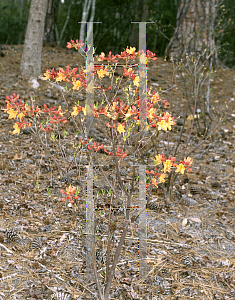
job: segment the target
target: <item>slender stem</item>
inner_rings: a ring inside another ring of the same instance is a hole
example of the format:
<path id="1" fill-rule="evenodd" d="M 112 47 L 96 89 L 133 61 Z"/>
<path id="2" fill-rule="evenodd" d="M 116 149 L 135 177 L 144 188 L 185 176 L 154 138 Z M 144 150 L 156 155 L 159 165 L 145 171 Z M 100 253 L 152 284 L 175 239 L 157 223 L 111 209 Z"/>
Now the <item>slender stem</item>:
<path id="1" fill-rule="evenodd" d="M 109 216 L 108 233 L 108 237 L 107 252 L 106 269 L 106 282 L 108 281 L 109 271 L 109 262 L 110 256 L 111 240 L 110 228 L 111 226 L 111 214 L 112 206 L 113 194 L 112 192 L 111 198 L 109 212 Z M 116 179 L 115 177 L 114 186 L 115 188 Z"/>

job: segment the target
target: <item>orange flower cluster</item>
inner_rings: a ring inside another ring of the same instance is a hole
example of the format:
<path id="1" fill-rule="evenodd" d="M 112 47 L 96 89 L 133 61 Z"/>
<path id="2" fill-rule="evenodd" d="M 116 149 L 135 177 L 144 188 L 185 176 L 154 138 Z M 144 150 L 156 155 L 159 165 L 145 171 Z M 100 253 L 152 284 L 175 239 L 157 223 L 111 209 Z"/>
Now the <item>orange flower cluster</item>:
<path id="1" fill-rule="evenodd" d="M 34 117 L 35 112 L 36 114 L 40 113 L 40 109 L 33 104 L 32 106 L 29 105 L 24 103 L 23 101 L 19 99 L 20 96 L 13 93 L 14 94 L 10 96 L 11 97 L 7 96 L 5 101 L 7 105 L 6 111 L 9 115 L 8 119 L 14 118 L 15 120 L 16 118 L 21 121 L 20 122 L 16 122 L 13 127 L 14 129 L 13 134 L 19 134 L 21 129 L 23 128 L 30 127 L 32 123 L 26 123 L 24 119 L 24 117 L 28 115 L 32 117 Z"/>
<path id="2" fill-rule="evenodd" d="M 76 43 L 71 39 L 71 43 L 69 42 L 67 42 L 67 46 L 65 46 L 69 49 L 73 48 L 73 47 L 77 50 L 78 50 L 85 45 L 84 44 L 83 42 L 82 44 L 80 39 L 79 42 L 77 38 Z"/>
<path id="3" fill-rule="evenodd" d="M 149 174 L 156 176 L 159 178 L 159 181 L 156 180 L 156 178 L 152 178 L 152 183 L 146 186 L 147 189 L 150 185 L 154 185 L 157 187 L 159 183 L 165 182 L 165 179 L 167 175 L 166 173 L 171 171 L 173 169 L 171 168 L 176 168 L 175 172 L 178 173 L 184 174 L 185 170 L 185 168 L 190 172 L 193 170 L 188 167 L 189 165 L 190 167 L 193 161 L 190 157 L 184 158 L 184 161 L 180 160 L 180 164 L 176 164 L 175 161 L 176 161 L 176 157 L 169 157 L 168 159 L 162 154 L 158 154 L 160 155 L 156 155 L 156 159 L 154 160 L 154 164 L 157 165 L 163 165 L 163 172 L 162 174 L 158 174 L 157 172 L 157 168 L 155 168 L 155 171 L 151 170 L 151 171 L 146 170 L 146 173 Z"/>
<path id="4" fill-rule="evenodd" d="M 122 158 L 124 158 L 128 155 L 125 153 L 124 153 L 122 149 L 121 150 L 119 146 L 118 145 L 116 155 Z M 110 155 L 114 156 L 114 154 L 113 153 L 108 151 L 105 149 L 104 150 L 105 152 Z"/>
<path id="5" fill-rule="evenodd" d="M 33 118 L 36 113 L 36 116 L 41 115 L 42 111 L 44 113 L 49 113 L 50 119 L 48 123 L 46 128 L 43 128 L 40 124 L 38 128 L 42 131 L 52 131 L 51 124 L 66 123 L 69 121 L 64 117 L 63 116 L 63 112 L 61 111 L 61 107 L 57 108 L 56 107 L 48 108 L 46 104 L 44 104 L 44 107 L 41 112 L 41 110 L 33 104 L 31 106 L 27 104 L 23 103 L 23 101 L 19 99 L 19 94 L 16 96 L 15 92 L 11 97 L 7 96 L 5 101 L 7 105 L 6 111 L 9 115 L 8 119 L 14 118 L 15 120 L 16 118 L 21 122 L 16 122 L 13 127 L 15 130 L 11 133 L 15 134 L 19 134 L 21 129 L 32 126 L 31 125 L 31 123 L 26 123 L 24 119 L 24 117 L 29 117 Z"/>
<path id="6" fill-rule="evenodd" d="M 123 76 L 127 76 L 133 80 L 135 79 L 135 75 L 133 70 L 131 69 L 133 68 L 129 68 L 128 71 L 125 67 L 124 70 Z"/>
<path id="7" fill-rule="evenodd" d="M 41 110 L 45 113 L 48 113 L 50 117 L 49 125 L 48 123 L 46 129 L 45 129 L 40 125 L 39 124 L 39 129 L 42 131 L 50 131 L 54 130 L 50 127 L 50 124 L 66 123 L 69 121 L 65 119 L 67 118 L 62 116 L 64 114 L 61 110 L 61 105 L 57 110 L 56 106 L 52 107 L 53 108 L 48 108 L 46 104 L 44 104 L 44 108 Z"/>
<path id="8" fill-rule="evenodd" d="M 73 198 L 74 199 L 76 200 L 80 198 L 77 195 L 77 191 L 76 187 L 72 187 L 70 184 L 69 188 L 68 186 L 65 191 L 62 189 L 60 189 L 60 191 L 61 193 L 66 195 L 68 197 L 64 198 L 61 198 L 62 201 L 64 201 L 68 199 L 69 199 L 72 205 L 74 202 Z M 75 197 L 74 195 L 75 193 Z"/>
<path id="9" fill-rule="evenodd" d="M 108 57 L 105 57 L 105 55 L 103 51 L 101 54 L 100 56 L 99 54 L 98 61 L 105 61 L 105 60 L 109 62 L 115 62 L 115 63 L 119 61 L 116 59 L 116 55 L 113 55 L 111 51 L 110 50 Z"/>
<path id="10" fill-rule="evenodd" d="M 62 81 L 67 81 L 73 85 L 72 89 L 78 90 L 82 87 L 86 88 L 88 92 L 89 87 L 87 83 L 89 79 L 89 75 L 85 80 L 85 74 L 90 71 L 100 79 L 101 79 L 105 76 L 111 76 L 111 72 L 109 70 L 112 66 L 95 66 L 95 70 L 93 70 L 93 64 L 90 64 L 85 70 L 79 71 L 79 74 L 76 74 L 78 68 L 69 69 L 68 65 L 65 71 L 63 68 L 59 68 L 59 71 L 55 72 L 54 67 L 51 71 L 47 70 L 43 75 L 42 80 L 53 80 L 61 82 Z M 131 46 L 129 50 L 128 47 L 125 51 L 121 52 L 121 55 L 112 55 L 111 50 L 107 58 L 103 52 L 98 56 L 98 61 L 105 61 L 114 63 L 118 62 L 118 59 L 130 60 L 134 60 L 138 58 L 141 52 L 135 52 L 136 48 Z M 124 76 L 127 76 L 133 80 L 133 84 L 137 87 L 139 86 L 139 76 L 135 76 L 134 72 L 131 67 L 127 70 L 124 66 Z M 76 40 L 76 44 L 72 39 L 71 42 L 67 42 L 67 48 L 71 49 L 73 47 L 78 50 L 80 48 L 84 45 L 81 41 Z M 147 49 L 146 56 L 146 64 L 148 59 L 156 60 L 155 54 L 148 50 Z M 144 53 L 142 53 L 139 59 L 143 59 Z M 99 85 L 98 88 L 102 89 Z M 107 90 L 111 89 L 110 86 Z M 71 77 L 72 80 L 68 79 Z"/>
<path id="11" fill-rule="evenodd" d="M 87 148 L 89 150 L 91 150 L 91 148 L 95 151 L 97 152 L 98 151 L 101 149 L 104 149 L 104 152 L 105 152 L 110 155 L 114 156 L 113 152 L 109 151 L 106 148 L 105 149 L 103 144 L 101 145 L 98 144 L 100 143 L 95 143 L 90 147 L 91 146 L 86 144 L 90 143 L 90 139 L 88 137 L 88 142 L 86 141 L 84 142 L 83 143 L 81 138 L 79 138 L 79 141 L 81 145 L 87 145 Z M 119 146 L 117 148 L 116 155 L 122 158 L 126 157 L 127 155 L 128 154 L 124 153 L 122 149 L 121 150 Z"/>
<path id="12" fill-rule="evenodd" d="M 74 90 L 78 90 L 82 87 L 87 88 L 87 84 L 86 83 L 87 81 L 85 77 L 85 72 L 80 70 L 78 74 L 76 74 L 77 70 L 77 68 L 70 69 L 69 64 L 66 69 L 65 71 L 63 68 L 59 68 L 59 71 L 55 72 L 54 68 L 50 71 L 51 70 L 47 70 L 43 75 L 45 76 L 41 78 L 44 80 L 51 80 L 55 79 L 55 81 L 60 81 L 58 82 L 64 81 L 68 81 L 66 82 L 72 83 L 73 87 Z M 71 78 L 72 80 L 68 79 Z"/>
<path id="13" fill-rule="evenodd" d="M 101 79 L 105 77 L 103 76 L 108 76 L 109 74 L 109 72 L 107 68 L 103 65 L 101 66 L 95 66 L 95 71 L 99 79 L 100 77 Z"/>
<path id="14" fill-rule="evenodd" d="M 129 50 L 128 47 L 127 47 L 125 51 L 121 52 L 121 55 L 116 55 L 117 58 L 120 58 L 126 60 L 133 60 L 140 57 L 141 58 L 143 58 L 144 55 L 143 51 L 141 51 L 135 52 L 136 48 L 131 46 Z M 146 63 L 148 59 L 156 60 L 155 54 L 148 50 L 146 52 Z"/>

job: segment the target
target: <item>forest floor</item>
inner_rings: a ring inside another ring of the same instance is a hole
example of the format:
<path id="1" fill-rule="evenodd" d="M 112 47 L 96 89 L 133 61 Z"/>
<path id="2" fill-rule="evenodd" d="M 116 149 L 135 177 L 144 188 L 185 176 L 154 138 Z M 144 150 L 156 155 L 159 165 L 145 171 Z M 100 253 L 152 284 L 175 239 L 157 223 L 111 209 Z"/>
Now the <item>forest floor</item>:
<path id="1" fill-rule="evenodd" d="M 132 210 L 130 226 L 112 284 L 110 299 L 212 299 L 235 299 L 235 151 L 234 147 L 235 131 L 235 69 L 220 68 L 213 74 L 210 97 L 210 108 L 212 119 L 211 133 L 204 142 L 198 147 L 204 138 L 198 136 L 195 124 L 190 135 L 192 120 L 190 111 L 187 112 L 184 130 L 180 139 L 180 134 L 190 91 L 194 77 L 187 74 L 188 69 L 174 70 L 171 62 L 165 62 L 161 57 L 150 63 L 148 71 L 148 84 L 157 90 L 162 99 L 167 99 L 170 104 L 169 110 L 176 118 L 181 117 L 168 137 L 163 133 L 159 135 L 155 150 L 146 147 L 146 160 L 149 154 L 155 156 L 157 151 L 171 154 L 180 140 L 176 158 L 183 159 L 186 154 L 194 150 L 190 155 L 193 159 L 192 171 L 177 177 L 173 187 L 174 193 L 170 205 L 165 205 L 163 189 L 154 189 L 148 194 L 147 217 L 147 246 L 148 272 L 142 281 L 138 276 L 138 217 L 136 210 Z M 47 152 L 42 151 L 31 130 L 24 130 L 18 135 L 13 135 L 13 120 L 8 120 L 8 115 L 1 109 L 0 117 L 0 300 L 27 299 L 96 299 L 94 284 L 86 284 L 86 222 L 84 214 L 86 208 L 85 187 L 81 189 L 76 207 L 60 200 L 62 196 L 60 189 L 66 187 L 66 177 L 51 160 Z M 45 103 L 49 106 L 59 105 L 66 109 L 66 104 L 57 88 L 39 79 L 40 87 L 34 88 L 25 78 L 20 76 L 20 63 L 23 46 L 2 45 L 4 57 L 0 57 L 0 100 L 1 108 L 5 108 L 6 95 L 20 94 L 20 99 L 29 101 L 34 95 L 36 104 L 40 107 Z M 108 186 L 99 170 L 95 168 L 94 196 L 95 204 L 95 243 L 98 274 L 102 284 L 104 280 L 110 195 L 107 192 Z M 84 65 L 84 58 L 74 51 L 55 47 L 43 47 L 42 60 L 42 73 L 47 69 L 70 66 L 74 67 Z M 120 200 L 112 215 L 113 222 L 111 259 L 121 233 L 123 217 Z M 114 165 L 111 157 L 102 153 L 96 153 L 104 165 L 106 176 L 112 180 Z M 86 99 L 84 93 L 79 95 L 68 93 L 66 97 L 70 107 L 79 100 L 82 105 Z M 85 176 L 84 170 L 78 175 L 76 167 L 69 171 L 74 186 L 81 184 L 80 178 Z M 130 179 L 130 166 L 127 155 L 121 168 L 121 175 Z M 105 139 L 100 126 L 93 131 L 93 138 L 105 145 Z M 73 159 L 72 145 L 65 139 L 71 148 L 66 151 L 68 163 Z M 60 161 L 64 160 L 56 147 L 50 151 Z M 66 124 L 69 133 L 74 134 L 74 125 L 70 122 Z M 81 156 L 77 161 L 87 163 L 87 156 Z M 182 72 L 186 74 L 187 83 L 183 84 Z M 172 84 L 177 84 L 178 89 L 172 88 Z M 203 133 L 203 122 L 199 122 Z M 190 140 L 185 151 L 189 135 Z"/>

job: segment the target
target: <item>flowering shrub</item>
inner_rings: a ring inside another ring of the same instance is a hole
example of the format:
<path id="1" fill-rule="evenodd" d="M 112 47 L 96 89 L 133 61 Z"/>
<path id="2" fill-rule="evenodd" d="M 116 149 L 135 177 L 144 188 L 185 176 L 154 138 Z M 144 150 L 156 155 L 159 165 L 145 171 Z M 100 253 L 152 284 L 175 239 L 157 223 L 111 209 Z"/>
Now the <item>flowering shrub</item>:
<path id="1" fill-rule="evenodd" d="M 77 68 L 70 69 L 69 65 L 65 70 L 63 68 L 48 70 L 44 73 L 43 79 L 67 84 L 67 90 L 80 93 L 83 89 L 88 93 L 93 93 L 95 88 L 99 98 L 95 105 L 93 104 L 82 106 L 77 102 L 64 112 L 60 106 L 48 107 L 45 103 L 42 109 L 35 105 L 33 99 L 31 105 L 20 100 L 18 95 L 14 94 L 6 98 L 6 113 L 10 116 L 7 118 L 16 120 L 13 133 L 19 135 L 22 129 L 30 127 L 44 149 L 50 156 L 61 170 L 67 174 L 72 167 L 79 149 L 83 149 L 90 154 L 90 158 L 94 157 L 103 171 L 96 153 L 102 151 L 113 158 L 117 174 L 116 178 L 122 191 L 127 197 L 126 208 L 131 208 L 131 193 L 126 192 L 119 170 L 121 161 L 131 154 L 141 155 L 139 147 L 149 142 L 145 140 L 147 130 L 151 132 L 152 136 L 158 136 L 160 131 L 170 131 L 175 124 L 174 119 L 170 113 L 161 111 L 160 104 L 166 109 L 169 105 L 167 100 L 161 100 L 157 92 L 147 89 L 146 97 L 141 103 L 138 95 L 140 82 L 139 76 L 128 63 L 138 58 L 145 64 L 150 59 L 155 60 L 154 54 L 148 50 L 146 54 L 140 51 L 136 52 L 134 47 L 128 48 L 120 54 L 113 55 L 110 51 L 107 58 L 103 52 L 98 57 L 98 61 L 104 64 L 93 67 L 93 63 L 78 71 Z M 177 164 L 176 157 L 167 157 L 163 154 L 158 154 L 153 159 L 155 170 L 145 170 L 149 176 L 146 187 L 155 186 L 166 182 L 168 178 L 172 181 L 171 172 L 183 174 L 186 170 L 191 171 L 192 158 L 186 157 Z M 127 209 L 125 216 L 120 240 L 116 248 L 111 268 L 109 263 L 111 239 L 110 233 L 107 242 L 106 279 L 104 294 L 99 287 L 98 273 L 94 261 L 93 269 L 99 293 L 101 299 L 108 299 L 109 292 L 124 241 L 126 236 L 130 218 L 130 209 Z M 94 124 L 105 134 L 106 142 L 101 144 L 84 135 L 86 129 L 84 122 L 86 116 L 94 116 Z M 67 139 L 69 146 L 73 148 L 74 156 L 68 167 L 65 161 L 66 155 L 66 138 L 69 132 L 64 130 L 61 136 L 62 131 L 69 119 L 73 121 L 77 130 L 74 139 Z M 60 200 L 65 201 L 69 200 L 72 205 L 79 197 L 80 185 L 78 189 L 68 182 L 68 187 L 59 191 L 65 196 Z M 50 154 L 50 141 L 58 144 L 64 167 L 59 164 L 59 154 Z M 119 60 L 126 60 L 122 76 L 114 79 L 114 73 Z M 79 42 L 71 40 L 66 47 L 78 49 L 84 45 Z M 114 184 L 109 191 L 111 196 L 110 207 L 112 207 L 112 196 L 116 193 Z M 109 217 L 109 233 L 112 229 L 114 224 L 111 220 L 111 209 Z M 120 89 L 124 93 L 124 98 L 117 97 L 117 93 Z M 111 80 L 111 85 L 101 83 Z M 132 187 L 133 192 L 134 168 L 133 168 Z M 94 248 L 89 254 L 95 255 Z M 81 136 L 76 135 L 80 130 Z M 142 131 L 140 135 L 139 126 Z M 134 144 L 134 149 L 130 147 Z M 78 207 L 83 214 L 82 209 Z"/>
<path id="2" fill-rule="evenodd" d="M 126 142 L 132 138 L 132 134 L 140 124 L 140 106 L 138 94 L 139 81 L 139 77 L 131 67 L 124 66 L 123 77 L 116 80 L 116 84 L 113 83 L 114 71 L 119 60 L 130 61 L 134 61 L 139 58 L 142 63 L 157 59 L 151 51 L 147 51 L 145 55 L 142 51 L 136 52 L 134 47 L 128 48 L 119 55 L 113 55 L 110 51 L 107 58 L 103 52 L 98 57 L 99 62 L 104 62 L 106 63 L 98 66 L 89 65 L 78 72 L 77 68 L 70 69 L 68 65 L 65 71 L 62 67 L 56 72 L 54 69 L 48 70 L 44 73 L 43 79 L 58 82 L 66 82 L 71 86 L 70 90 L 79 91 L 85 89 L 88 93 L 92 91 L 90 84 L 88 84 L 90 77 L 89 73 L 93 72 L 95 78 L 94 82 L 94 86 L 103 98 L 100 108 L 98 100 L 96 105 L 92 105 L 83 107 L 76 102 L 69 113 L 68 117 L 64 116 L 68 111 L 62 111 L 61 106 L 57 107 L 48 108 L 45 103 L 42 109 L 32 103 L 32 105 L 26 104 L 14 94 L 6 98 L 6 111 L 9 115 L 9 119 L 13 118 L 18 120 L 13 126 L 14 129 L 13 134 L 19 134 L 22 129 L 34 125 L 34 132 L 44 132 L 45 136 L 58 127 L 59 124 L 67 124 L 69 117 L 83 126 L 86 115 L 94 115 L 97 120 L 102 115 L 107 119 L 106 126 L 111 131 L 107 131 L 107 135 L 111 141 L 113 150 L 109 150 L 102 144 L 94 142 L 89 139 L 84 141 L 79 137 L 79 146 L 85 146 L 89 151 L 96 152 L 102 150 L 109 155 L 124 158 L 129 154 L 125 150 Z M 146 121 L 144 125 L 144 131 L 153 130 L 153 134 L 158 134 L 161 130 L 166 131 L 170 130 L 175 125 L 174 118 L 167 112 L 161 112 L 159 104 L 161 101 L 166 109 L 169 104 L 166 100 L 162 101 L 156 91 L 152 91 L 148 88 L 146 98 Z M 167 174 L 174 169 L 176 173 L 184 174 L 185 170 L 191 171 L 192 158 L 188 157 L 176 164 L 176 157 L 171 157 L 167 158 L 163 155 L 158 154 L 154 160 L 156 166 L 155 170 L 147 171 L 145 173 L 152 175 L 152 182 L 145 187 L 152 185 L 157 186 L 167 180 Z M 129 85 L 124 90 L 126 97 L 126 101 L 111 93 L 120 87 L 121 81 L 124 77 Z M 71 204 L 78 196 L 73 196 L 76 192 L 76 188 L 70 186 L 65 190 L 60 191 L 68 197 L 61 200 L 71 199 Z M 78 49 L 84 45 L 79 42 L 71 40 L 71 43 L 67 42 L 67 48 L 73 48 Z M 102 87 L 99 82 L 105 78 L 110 78 L 112 83 L 108 88 Z M 37 119 L 42 116 L 46 116 L 46 122 L 39 123 Z M 122 147 L 114 143 L 115 139 L 122 142 Z M 51 139 L 55 136 L 51 132 Z M 25 118 L 30 119 L 27 123 Z M 105 106 L 102 105 L 106 102 Z"/>

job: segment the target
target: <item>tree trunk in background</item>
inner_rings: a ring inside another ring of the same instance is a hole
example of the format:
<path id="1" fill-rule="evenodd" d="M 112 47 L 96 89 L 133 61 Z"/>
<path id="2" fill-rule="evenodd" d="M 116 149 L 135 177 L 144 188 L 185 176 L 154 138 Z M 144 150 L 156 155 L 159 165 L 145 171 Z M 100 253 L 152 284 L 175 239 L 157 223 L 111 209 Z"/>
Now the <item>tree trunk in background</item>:
<path id="1" fill-rule="evenodd" d="M 91 14 L 89 22 L 93 22 L 94 19 L 95 9 L 96 0 L 85 0 L 84 4 L 83 5 L 83 10 L 81 23 L 79 41 L 80 39 L 83 44 L 84 42 L 84 46 L 80 49 L 82 49 L 85 51 L 86 47 L 86 39 L 87 35 L 85 35 L 87 26 L 86 27 L 86 22 L 88 22 L 88 15 L 91 7 Z M 91 30 L 89 33 L 88 31 L 88 36 L 94 33 Z M 83 52 L 80 50 L 79 50 L 79 52 Z"/>
<path id="2" fill-rule="evenodd" d="M 2 53 L 1 44 L 0 47 L 0 57 L 4 57 L 5 56 L 3 52 Z"/>
<path id="3" fill-rule="evenodd" d="M 23 17 L 24 7 L 25 5 L 24 0 L 21 0 L 20 3 L 21 4 L 20 9 L 20 24 L 21 30 L 19 34 L 18 43 L 18 44 L 22 44 L 21 43 L 23 32 L 22 24 L 23 22 Z"/>
<path id="4" fill-rule="evenodd" d="M 147 0 L 141 1 L 137 0 L 135 6 L 135 17 L 134 15 L 135 20 L 134 20 L 135 22 L 139 21 L 146 22 L 148 17 L 148 7 Z M 133 23 L 131 24 L 132 26 L 131 33 L 129 38 L 130 46 L 135 46 L 137 50 L 139 46 L 139 39 L 138 30 L 135 29 L 140 27 L 139 26 L 137 23 Z"/>
<path id="5" fill-rule="evenodd" d="M 47 7 L 48 0 L 32 0 L 31 3 L 27 27 L 21 64 L 21 74 L 24 76 L 30 77 L 31 79 L 36 78 L 41 74 L 41 53 L 43 41 L 44 29 L 45 19 Z"/>
<path id="6" fill-rule="evenodd" d="M 217 4 L 218 0 L 181 0 L 179 6 L 177 14 L 176 24 L 176 28 L 173 36 L 165 51 L 165 56 L 168 58 L 173 57 L 177 62 L 187 54 L 191 54 L 196 55 L 202 54 L 205 49 L 208 55 L 214 51 L 214 58 L 217 59 L 217 55 L 215 49 L 214 29 L 214 25 L 216 14 L 216 9 L 215 5 Z"/>
<path id="7" fill-rule="evenodd" d="M 133 47 L 135 46 L 137 50 L 138 46 L 138 36 L 136 28 L 138 28 L 138 24 L 134 23 L 131 23 L 131 33 L 129 39 L 129 40 L 130 45 L 129 46 Z M 139 21 L 140 2 L 141 1 L 137 0 L 135 6 L 135 11 L 134 20 L 129 20 L 131 21 L 135 21 L 135 22 Z"/>
<path id="8" fill-rule="evenodd" d="M 57 28 L 57 26 L 55 23 L 55 29 L 56 39 L 58 46 L 61 46 L 63 41 L 64 41 L 64 34 L 69 21 L 70 17 L 71 8 L 74 3 L 74 1 L 72 0 L 70 0 L 69 7 L 68 6 L 67 16 L 62 29 L 60 33 L 60 35 Z"/>
<path id="9" fill-rule="evenodd" d="M 43 42 L 52 46 L 55 44 L 56 38 L 55 34 L 56 16 L 58 11 L 59 5 L 59 0 L 48 0 L 48 4 L 45 22 L 44 38 Z"/>

